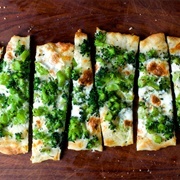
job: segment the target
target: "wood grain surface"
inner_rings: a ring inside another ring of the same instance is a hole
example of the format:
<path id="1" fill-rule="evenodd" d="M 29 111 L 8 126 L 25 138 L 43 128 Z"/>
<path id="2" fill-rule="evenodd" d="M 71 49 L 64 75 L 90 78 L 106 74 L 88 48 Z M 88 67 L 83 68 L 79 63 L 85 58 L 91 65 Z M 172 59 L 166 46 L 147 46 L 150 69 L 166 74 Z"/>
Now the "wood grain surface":
<path id="1" fill-rule="evenodd" d="M 74 35 L 77 30 L 81 28 L 85 32 L 93 39 L 95 30 L 97 26 L 108 31 L 115 31 L 123 33 L 129 33 L 139 35 L 142 39 L 153 33 L 163 32 L 167 35 L 176 36 L 180 36 L 180 1 L 168 0 L 106 0 L 15 0 L 0 0 L 0 45 L 5 46 L 12 35 L 18 35 L 22 36 L 31 35 L 33 52 L 35 54 L 35 45 L 43 44 L 49 42 L 55 42 L 60 41 L 73 43 Z M 0 154 L 0 179 L 53 179 L 122 179 L 180 179 L 180 133 L 177 131 L 177 146 L 164 149 L 154 152 L 145 151 L 137 152 L 135 144 L 125 147 L 104 148 L 104 152 L 76 151 L 69 150 L 65 147 L 60 161 L 55 162 L 51 161 L 46 161 L 39 164 L 32 164 L 30 160 L 31 151 L 25 155 L 9 156 Z M 136 130 L 137 118 L 135 112 L 134 121 L 134 125 Z"/>

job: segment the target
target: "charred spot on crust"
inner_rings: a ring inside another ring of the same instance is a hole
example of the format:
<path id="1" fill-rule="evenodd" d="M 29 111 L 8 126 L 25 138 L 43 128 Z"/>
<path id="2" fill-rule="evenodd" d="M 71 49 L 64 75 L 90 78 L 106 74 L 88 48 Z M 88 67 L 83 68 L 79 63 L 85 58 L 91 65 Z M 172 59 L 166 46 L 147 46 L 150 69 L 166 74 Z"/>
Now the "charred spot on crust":
<path id="1" fill-rule="evenodd" d="M 151 101 L 154 105 L 159 106 L 161 104 L 161 100 L 156 96 L 155 95 L 151 95 Z"/>
<path id="2" fill-rule="evenodd" d="M 96 117 L 90 117 L 89 122 L 88 120 L 89 125 L 93 128 L 91 129 L 96 129 L 96 131 L 100 122 L 100 119 Z"/>
<path id="3" fill-rule="evenodd" d="M 79 79 L 79 83 L 82 85 L 86 86 L 92 84 L 93 82 L 93 77 L 92 70 L 90 69 L 86 69 L 88 70 L 85 70 Z"/>
<path id="4" fill-rule="evenodd" d="M 128 120 L 124 120 L 124 123 L 125 127 L 131 127 L 132 125 L 132 121 Z"/>
<path id="5" fill-rule="evenodd" d="M 163 76 L 168 75 L 168 70 L 167 72 L 166 66 L 163 62 L 161 63 L 151 62 L 147 67 L 148 72 L 149 72 L 157 76 Z"/>

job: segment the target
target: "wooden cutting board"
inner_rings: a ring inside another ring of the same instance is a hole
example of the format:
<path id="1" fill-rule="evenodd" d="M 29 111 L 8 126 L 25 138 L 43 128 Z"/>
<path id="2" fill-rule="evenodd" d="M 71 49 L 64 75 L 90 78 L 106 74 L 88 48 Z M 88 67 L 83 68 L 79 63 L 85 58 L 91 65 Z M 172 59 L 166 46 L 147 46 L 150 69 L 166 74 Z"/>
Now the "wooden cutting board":
<path id="1" fill-rule="evenodd" d="M 49 42 L 55 42 L 60 41 L 73 43 L 74 35 L 77 30 L 81 28 L 85 32 L 93 39 L 95 30 L 97 26 L 108 31 L 117 31 L 123 33 L 129 33 L 139 35 L 142 39 L 153 33 L 163 32 L 167 35 L 176 36 L 180 36 L 180 1 L 169 0 L 128 0 L 75 0 L 0 0 L 0 44 L 6 46 L 9 40 L 12 35 L 19 35 L 23 36 L 32 35 L 32 53 L 35 54 L 35 45 L 43 44 Z M 180 179 L 180 133 L 177 131 L 177 146 L 159 150 L 156 152 L 149 152 L 147 151 L 137 152 L 135 144 L 127 147 L 104 148 L 103 152 L 96 152 L 82 151 L 78 152 L 69 150 L 65 147 L 60 162 L 47 161 L 39 164 L 32 164 L 30 160 L 31 152 L 25 155 L 9 156 L 0 154 L 0 179 L 78 179 L 107 179 L 111 178 L 118 179 Z M 137 118 L 135 112 L 134 125 L 136 131 Z M 136 138 L 133 139 L 136 143 Z"/>

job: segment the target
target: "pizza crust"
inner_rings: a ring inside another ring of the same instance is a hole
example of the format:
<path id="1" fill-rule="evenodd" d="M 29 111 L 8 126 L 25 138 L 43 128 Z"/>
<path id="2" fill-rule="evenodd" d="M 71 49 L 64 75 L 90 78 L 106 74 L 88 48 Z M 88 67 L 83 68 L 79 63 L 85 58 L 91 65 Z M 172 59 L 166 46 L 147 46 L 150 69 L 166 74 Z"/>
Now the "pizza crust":
<path id="1" fill-rule="evenodd" d="M 4 154 L 11 155 L 24 154 L 28 152 L 28 145 L 27 143 L 23 144 L 7 137 L 3 138 L 0 141 L 0 152 Z"/>
<path id="2" fill-rule="evenodd" d="M 171 55 L 176 55 L 180 56 L 180 38 L 179 37 L 175 37 L 167 36 L 167 40 L 169 48 L 169 51 Z"/>
<path id="3" fill-rule="evenodd" d="M 167 52 L 167 45 L 165 41 L 165 37 L 164 33 L 156 33 L 158 34 L 153 34 L 149 36 L 145 39 L 141 41 L 140 42 L 140 51 L 141 53 L 145 53 L 151 50 L 152 49 L 158 50 L 157 51 L 159 56 L 160 54 L 161 56 L 161 53 Z"/>
<path id="4" fill-rule="evenodd" d="M 137 142 L 138 140 L 137 147 L 137 151 L 146 150 L 153 151 L 151 150 L 155 151 L 159 150 L 159 149 L 168 147 L 169 146 L 175 146 L 176 144 L 176 138 L 175 136 L 172 138 L 159 144 L 154 142 L 155 141 L 151 141 L 153 140 L 147 137 L 137 136 Z"/>
<path id="5" fill-rule="evenodd" d="M 119 47 L 123 49 L 126 49 L 128 51 L 132 51 L 137 52 L 138 50 L 138 43 L 136 42 L 139 42 L 139 36 L 128 34 L 123 34 L 116 32 L 107 32 L 106 35 L 106 43 L 111 45 Z M 97 32 L 102 31 L 103 33 L 103 30 L 100 30 L 97 26 L 96 30 Z"/>

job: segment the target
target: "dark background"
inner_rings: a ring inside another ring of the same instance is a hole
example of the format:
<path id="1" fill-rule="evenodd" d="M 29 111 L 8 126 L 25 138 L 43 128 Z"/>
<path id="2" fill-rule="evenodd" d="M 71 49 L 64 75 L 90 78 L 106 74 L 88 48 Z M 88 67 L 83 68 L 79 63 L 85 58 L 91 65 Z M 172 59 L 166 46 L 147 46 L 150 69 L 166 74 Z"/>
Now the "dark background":
<path id="1" fill-rule="evenodd" d="M 153 33 L 163 32 L 167 35 L 176 36 L 180 36 L 180 1 L 168 0 L 106 0 L 101 0 L 97 1 L 93 0 L 0 0 L 0 44 L 5 47 L 11 36 L 16 35 L 24 36 L 31 35 L 33 53 L 35 53 L 35 46 L 49 42 L 69 42 L 73 43 L 75 31 L 81 29 L 90 36 L 89 37 L 93 38 L 97 26 L 107 31 L 114 31 L 124 33 L 136 34 L 142 39 Z M 125 147 L 104 148 L 103 152 L 98 152 L 82 151 L 78 152 L 69 150 L 65 147 L 61 160 L 56 162 L 52 161 L 48 161 L 38 164 L 32 164 L 30 160 L 31 152 L 25 155 L 9 156 L 0 154 L 0 179 L 91 179 L 107 179 L 111 178 L 118 179 L 180 179 L 180 149 L 179 132 L 177 132 L 177 146 L 165 148 L 155 152 L 142 151 L 137 153 L 135 144 Z M 137 117 L 135 113 L 134 125 L 136 130 Z"/>

